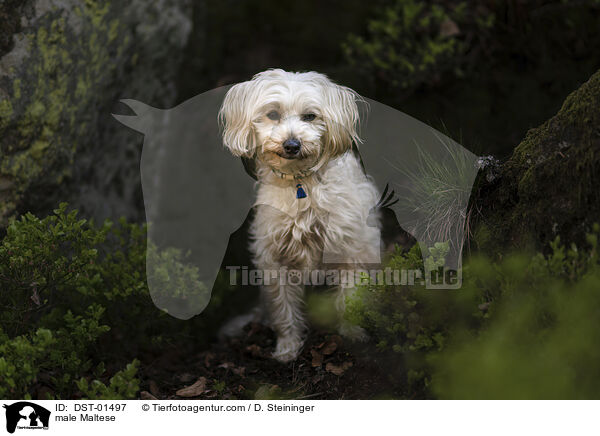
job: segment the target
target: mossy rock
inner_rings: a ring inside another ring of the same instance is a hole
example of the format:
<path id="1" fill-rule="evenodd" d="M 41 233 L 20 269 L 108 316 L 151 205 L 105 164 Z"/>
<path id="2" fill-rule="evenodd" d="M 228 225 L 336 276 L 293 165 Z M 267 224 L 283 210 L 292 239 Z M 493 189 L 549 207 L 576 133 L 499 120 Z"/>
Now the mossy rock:
<path id="1" fill-rule="evenodd" d="M 534 247 L 541 250 L 558 235 L 565 242 L 582 245 L 585 240 L 585 234 L 594 222 L 600 222 L 600 106 L 600 70 L 578 89 L 567 97 L 558 113 L 539 127 L 529 131 L 523 141 L 517 146 L 509 160 L 501 166 L 498 177 L 490 181 L 481 176 L 475 195 L 482 218 L 475 227 L 475 240 L 483 250 L 496 251 L 511 248 Z"/>
<path id="2" fill-rule="evenodd" d="M 97 0 L 76 1 L 28 0 L 23 2 L 4 2 L 1 13 L 12 25 L 3 30 L 0 47 L 0 195 L 0 227 L 4 227 L 9 217 L 23 210 L 50 210 L 60 197 L 89 215 L 100 217 L 124 215 L 132 217 L 132 205 L 141 204 L 138 169 L 141 140 L 120 127 L 110 116 L 120 98 L 137 98 L 158 106 L 170 105 L 175 101 L 174 84 L 177 67 L 191 27 L 188 16 L 189 0 L 166 0 L 161 2 Z"/>

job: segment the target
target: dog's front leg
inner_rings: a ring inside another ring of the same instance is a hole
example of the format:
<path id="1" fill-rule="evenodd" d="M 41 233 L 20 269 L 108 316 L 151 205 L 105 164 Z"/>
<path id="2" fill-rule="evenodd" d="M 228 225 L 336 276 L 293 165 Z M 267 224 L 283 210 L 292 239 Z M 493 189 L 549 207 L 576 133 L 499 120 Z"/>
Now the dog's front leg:
<path id="1" fill-rule="evenodd" d="M 303 345 L 306 328 L 306 323 L 303 310 L 304 300 L 304 288 L 302 284 L 296 285 L 278 283 L 280 284 L 265 285 L 262 290 L 263 291 L 271 325 L 277 336 L 277 342 L 273 357 L 282 362 L 288 362 L 297 358 Z"/>

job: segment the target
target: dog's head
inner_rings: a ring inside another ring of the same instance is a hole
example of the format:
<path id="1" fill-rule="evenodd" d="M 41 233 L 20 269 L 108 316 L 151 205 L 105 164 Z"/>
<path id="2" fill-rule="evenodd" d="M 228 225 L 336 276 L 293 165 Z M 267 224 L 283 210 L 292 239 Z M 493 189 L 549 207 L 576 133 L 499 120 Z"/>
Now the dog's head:
<path id="1" fill-rule="evenodd" d="M 234 155 L 258 159 L 277 171 L 293 174 L 315 168 L 321 163 L 350 149 L 353 141 L 359 142 L 357 130 L 359 115 L 357 104 L 362 99 L 353 90 L 333 83 L 325 75 L 314 72 L 296 73 L 276 69 L 258 73 L 252 80 L 234 85 L 226 94 L 219 116 L 224 128 L 223 135 L 224 144 Z"/>

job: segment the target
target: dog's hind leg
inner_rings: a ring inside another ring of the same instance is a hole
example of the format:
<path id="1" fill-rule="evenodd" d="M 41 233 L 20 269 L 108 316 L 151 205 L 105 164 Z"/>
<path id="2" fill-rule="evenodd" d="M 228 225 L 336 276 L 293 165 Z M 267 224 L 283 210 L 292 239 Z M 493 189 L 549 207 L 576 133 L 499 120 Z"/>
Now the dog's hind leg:
<path id="1" fill-rule="evenodd" d="M 250 323 L 255 322 L 260 323 L 263 319 L 264 312 L 261 304 L 259 304 L 249 312 L 235 317 L 226 322 L 219 330 L 218 334 L 218 338 L 223 341 L 225 338 L 238 337 L 243 331 L 244 327 Z"/>

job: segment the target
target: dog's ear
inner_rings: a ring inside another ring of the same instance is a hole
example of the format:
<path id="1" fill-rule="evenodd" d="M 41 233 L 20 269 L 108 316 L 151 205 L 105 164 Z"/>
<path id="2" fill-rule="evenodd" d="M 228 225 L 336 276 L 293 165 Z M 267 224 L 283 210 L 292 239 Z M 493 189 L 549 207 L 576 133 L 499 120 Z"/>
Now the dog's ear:
<path id="1" fill-rule="evenodd" d="M 328 150 L 333 156 L 341 154 L 351 149 L 353 143 L 359 143 L 360 141 L 358 134 L 359 112 L 357 102 L 363 100 L 358 94 L 349 88 L 337 85 L 330 82 L 324 86 L 323 92 L 325 96 L 323 108 L 323 118 L 327 126 L 326 138 L 328 146 Z"/>
<path id="2" fill-rule="evenodd" d="M 255 149 L 255 139 L 252 124 L 252 119 L 254 106 L 252 96 L 252 82 L 244 82 L 234 85 L 227 93 L 223 103 L 219 112 L 219 120 L 223 128 L 223 143 L 231 152 L 234 156 L 252 157 Z"/>

